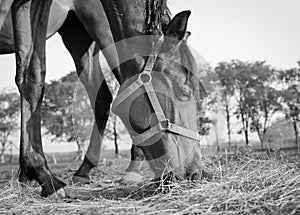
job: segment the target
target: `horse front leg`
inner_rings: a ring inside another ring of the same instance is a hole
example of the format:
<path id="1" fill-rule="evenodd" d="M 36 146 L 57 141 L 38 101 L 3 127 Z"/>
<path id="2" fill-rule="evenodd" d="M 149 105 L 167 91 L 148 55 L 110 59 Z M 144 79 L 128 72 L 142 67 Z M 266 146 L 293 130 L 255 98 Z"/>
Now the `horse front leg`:
<path id="1" fill-rule="evenodd" d="M 83 24 L 85 28 L 91 37 L 98 45 L 102 51 L 108 63 L 119 83 L 121 84 L 121 75 L 118 55 L 116 47 L 114 45 L 114 41 L 105 12 L 100 1 L 91 1 L 88 3 L 83 0 L 79 0 L 75 2 L 75 12 L 79 19 Z M 131 152 L 131 162 L 127 170 L 127 172 L 124 178 L 127 181 L 131 181 L 134 179 L 140 179 L 141 175 L 137 175 L 140 170 L 141 166 L 140 160 L 143 160 L 143 155 L 141 151 L 137 147 L 133 146 Z M 105 118 L 104 114 L 101 119 Z M 99 130 L 99 124 L 98 127 Z"/>
<path id="2" fill-rule="evenodd" d="M 42 146 L 41 133 L 41 105 L 44 92 L 45 78 L 45 47 L 47 24 L 51 1 L 47 0 L 34 0 L 30 1 L 15 1 L 12 7 L 16 52 L 16 64 L 17 70 L 16 77 L 16 81 L 21 97 L 21 128 L 20 155 L 19 160 L 20 164 L 19 181 L 24 182 L 31 180 L 35 180 L 41 185 L 42 189 L 41 195 L 45 197 L 57 192 L 64 195 L 63 188 L 65 184 L 53 176 L 47 165 Z"/>
<path id="3" fill-rule="evenodd" d="M 92 108 L 94 112 L 95 120 L 89 145 L 83 162 L 78 170 L 77 170 L 72 179 L 74 183 L 90 183 L 89 173 L 92 168 L 97 167 L 98 162 L 99 162 L 101 147 L 103 141 L 105 128 L 109 117 L 110 110 L 110 106 L 112 102 L 112 96 L 100 66 L 99 57 L 99 47 L 93 42 L 89 49 L 80 60 L 80 64 L 83 69 L 80 73 L 80 79 L 87 90 Z M 139 173 L 144 159 L 144 155 L 141 149 L 133 145 L 131 151 L 131 161 L 124 177 L 124 181 L 130 182 L 135 181 L 139 181 L 143 178 Z"/>
<path id="4" fill-rule="evenodd" d="M 123 179 L 124 179 L 125 182 L 132 182 L 141 181 L 143 177 L 142 176 L 141 174 L 140 174 L 143 162 L 145 159 L 144 152 L 143 154 L 142 150 L 135 145 L 132 145 L 131 150 L 131 159 L 129 165 L 126 170 L 126 173 Z"/>

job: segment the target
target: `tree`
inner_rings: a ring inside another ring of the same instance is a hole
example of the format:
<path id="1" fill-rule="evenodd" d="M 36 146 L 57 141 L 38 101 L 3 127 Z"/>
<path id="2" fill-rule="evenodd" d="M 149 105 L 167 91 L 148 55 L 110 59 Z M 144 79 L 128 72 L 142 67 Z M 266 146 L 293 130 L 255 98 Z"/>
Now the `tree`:
<path id="1" fill-rule="evenodd" d="M 17 93 L 13 92 L 7 92 L 9 91 L 0 93 L 0 141 L 1 145 L 0 162 L 3 163 L 5 162 L 5 151 L 8 143 L 8 139 L 11 134 L 18 126 L 18 116 L 20 104 L 19 103 L 19 97 Z"/>
<path id="2" fill-rule="evenodd" d="M 249 145 L 249 134 L 251 119 L 252 109 L 255 105 L 256 99 L 253 95 L 253 90 L 255 87 L 257 76 L 252 73 L 252 67 L 251 63 L 237 60 L 233 60 L 231 63 L 236 75 L 235 83 L 237 108 L 234 113 L 238 119 L 240 119 L 242 123 L 242 128 L 241 132 L 244 133 L 246 145 Z"/>
<path id="3" fill-rule="evenodd" d="M 272 120 L 275 113 L 281 110 L 280 98 L 280 94 L 279 91 L 273 88 L 268 86 L 263 86 L 265 87 L 258 86 L 256 90 L 256 102 L 253 103 L 253 106 L 251 110 L 251 131 L 256 131 L 260 140 L 262 149 L 264 147 L 264 143 L 267 141 L 266 136 L 266 134 L 268 130 L 272 124 Z"/>
<path id="4" fill-rule="evenodd" d="M 253 84 L 253 79 L 251 75 L 251 63 L 245 62 L 238 60 L 232 60 L 228 63 L 222 62 L 216 67 L 216 70 L 223 88 L 222 91 L 222 97 L 223 103 L 225 107 L 227 127 L 228 133 L 228 137 L 229 143 L 231 138 L 231 127 L 230 123 L 231 115 L 231 99 L 234 98 L 234 107 L 233 114 L 237 119 L 241 121 L 242 127 L 238 133 L 244 133 L 246 145 L 250 144 L 249 143 L 249 132 L 251 116 L 251 107 L 253 102 L 253 98 L 251 95 L 251 91 Z"/>
<path id="5" fill-rule="evenodd" d="M 238 60 L 233 60 L 228 64 L 224 64 L 218 67 L 221 75 L 222 73 L 221 79 L 225 88 L 223 94 L 225 106 L 229 106 L 228 97 L 234 95 L 237 105 L 234 114 L 242 123 L 242 130 L 239 132 L 243 132 L 245 136 L 246 145 L 249 145 L 249 131 L 256 131 L 259 137 L 262 148 L 266 139 L 266 133 L 271 124 L 274 114 L 281 109 L 280 98 L 280 91 L 273 87 L 272 84 L 274 81 L 275 70 L 273 69 L 263 61 L 249 62 L 245 62 Z"/>
<path id="6" fill-rule="evenodd" d="M 251 118 L 250 131 L 256 131 L 260 140 L 261 144 L 261 148 L 263 148 L 264 144 L 267 140 L 267 131 L 270 127 L 275 113 L 281 110 L 281 105 L 280 90 L 272 87 L 275 79 L 275 70 L 270 67 L 270 66 L 265 64 L 265 62 L 255 62 L 251 64 L 252 88 L 251 93 L 247 95 L 253 98 L 248 99 L 252 101 L 249 105 L 251 114 Z"/>
<path id="7" fill-rule="evenodd" d="M 299 133 L 298 124 L 300 121 L 300 70 L 296 68 L 280 71 L 278 73 L 278 79 L 282 81 L 283 85 L 282 96 L 284 104 L 283 110 L 285 114 L 286 118 L 291 120 L 293 125 L 295 136 L 295 140 L 298 147 L 298 151 L 300 149 L 299 142 Z M 298 62 L 298 63 L 300 67 L 300 62 Z"/>
<path id="8" fill-rule="evenodd" d="M 231 149 L 231 125 L 232 105 L 232 99 L 234 95 L 235 89 L 235 70 L 232 69 L 230 63 L 222 62 L 221 61 L 215 69 L 221 84 L 221 93 L 222 103 L 225 108 L 226 119 L 228 142 L 229 149 Z"/>

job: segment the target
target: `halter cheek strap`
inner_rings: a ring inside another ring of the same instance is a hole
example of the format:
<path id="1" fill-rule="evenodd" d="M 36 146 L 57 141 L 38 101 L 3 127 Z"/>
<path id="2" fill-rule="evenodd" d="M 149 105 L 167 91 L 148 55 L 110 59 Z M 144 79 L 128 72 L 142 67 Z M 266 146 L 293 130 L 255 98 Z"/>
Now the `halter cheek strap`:
<path id="1" fill-rule="evenodd" d="M 139 88 L 143 87 L 149 99 L 150 103 L 154 110 L 154 113 L 157 119 L 158 123 L 152 127 L 148 130 L 140 134 L 136 135 L 132 135 L 133 143 L 136 145 L 141 145 L 148 140 L 158 134 L 162 132 L 169 132 L 199 141 L 200 141 L 200 136 L 197 132 L 183 127 L 175 124 L 171 123 L 169 119 L 166 118 L 164 113 L 160 104 L 152 83 L 152 71 L 159 52 L 162 46 L 164 40 L 163 35 L 157 43 L 151 54 L 148 59 L 144 69 L 142 73 L 140 73 L 136 81 L 134 82 L 121 92 L 114 101 L 112 107 L 113 113 L 114 111 L 117 115 L 116 111 L 117 107 L 121 105 L 127 98 L 135 93 Z"/>

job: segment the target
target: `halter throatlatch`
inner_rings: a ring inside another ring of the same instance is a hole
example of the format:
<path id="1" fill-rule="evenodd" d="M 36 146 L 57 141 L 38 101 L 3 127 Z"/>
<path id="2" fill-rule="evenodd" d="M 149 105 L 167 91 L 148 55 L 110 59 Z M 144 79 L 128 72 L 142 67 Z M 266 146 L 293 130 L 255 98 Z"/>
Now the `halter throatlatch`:
<path id="1" fill-rule="evenodd" d="M 152 52 L 147 61 L 144 69 L 142 73 L 140 73 L 136 81 L 135 81 L 121 92 L 119 92 L 112 105 L 112 111 L 118 115 L 119 115 L 116 110 L 118 106 L 142 87 L 143 87 L 150 101 L 150 103 L 153 109 L 158 122 L 157 124 L 146 131 L 140 134 L 135 135 L 131 134 L 131 138 L 133 139 L 133 144 L 138 145 L 142 144 L 149 139 L 162 132 L 169 132 L 199 141 L 200 141 L 200 135 L 196 131 L 188 129 L 178 125 L 171 123 L 169 119 L 166 118 L 164 113 L 160 104 L 152 83 L 152 71 L 159 52 L 161 48 L 164 41 L 163 35 L 158 41 L 155 46 Z"/>

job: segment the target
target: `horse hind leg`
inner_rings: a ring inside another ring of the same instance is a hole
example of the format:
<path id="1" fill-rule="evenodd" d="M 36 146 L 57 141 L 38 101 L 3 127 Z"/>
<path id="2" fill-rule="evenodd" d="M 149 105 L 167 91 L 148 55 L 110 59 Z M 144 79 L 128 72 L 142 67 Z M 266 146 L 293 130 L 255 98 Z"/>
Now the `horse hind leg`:
<path id="1" fill-rule="evenodd" d="M 86 183 L 90 183 L 89 173 L 92 168 L 97 166 L 100 157 L 100 153 L 101 147 L 103 141 L 104 131 L 109 117 L 110 107 L 112 100 L 112 96 L 105 79 L 100 66 L 99 59 L 99 49 L 97 45 L 93 43 L 83 59 L 81 59 L 81 63 L 85 69 L 81 72 L 80 79 L 84 85 L 87 91 L 94 114 L 95 120 L 90 141 L 83 163 L 73 176 L 73 182 Z"/>
<path id="2" fill-rule="evenodd" d="M 42 189 L 41 195 L 45 197 L 50 195 L 60 190 L 66 185 L 52 174 L 48 167 L 43 151 L 41 137 L 41 105 L 44 92 L 45 76 L 45 46 L 47 23 L 47 11 L 50 7 L 52 1 L 44 0 L 27 1 L 21 5 L 14 4 L 12 9 L 16 49 L 17 69 L 16 81 L 21 97 L 21 128 L 20 155 L 19 160 L 20 164 L 19 181 L 24 182 L 35 179 L 41 185 Z M 32 8 L 34 8 L 35 16 L 30 16 Z M 40 20 L 44 22 L 35 21 Z"/>
<path id="3" fill-rule="evenodd" d="M 72 178 L 72 182 L 76 184 L 89 184 L 91 181 L 89 175 L 91 169 L 97 166 L 100 155 L 100 149 L 102 141 L 102 138 L 98 130 L 96 122 L 94 122 L 92 133 L 89 146 L 84 159 L 81 165 L 77 171 L 74 174 Z"/>
<path id="4" fill-rule="evenodd" d="M 74 175 L 73 180 L 74 183 L 90 183 L 89 173 L 91 169 L 97 166 L 100 155 L 100 150 L 103 139 L 103 135 L 106 123 L 108 118 L 110 106 L 112 100 L 112 96 L 107 86 L 99 62 L 99 49 L 95 42 L 91 38 L 73 11 L 70 11 L 66 20 L 62 27 L 58 30 L 63 40 L 64 44 L 70 53 L 75 63 L 77 72 L 80 79 L 87 91 L 95 116 L 95 120 L 89 145 L 84 161 Z"/>
<path id="5" fill-rule="evenodd" d="M 100 157 L 100 153 L 101 147 L 103 140 L 104 132 L 109 116 L 110 105 L 112 101 L 112 96 L 107 85 L 106 81 L 104 80 L 101 85 L 99 89 L 95 100 L 91 98 L 91 103 L 96 108 L 94 108 L 95 121 L 90 141 L 84 160 L 80 167 L 76 172 L 73 177 L 73 182 L 85 183 L 89 183 L 89 173 L 92 168 L 97 166 Z M 89 91 L 88 87 L 85 88 Z"/>

